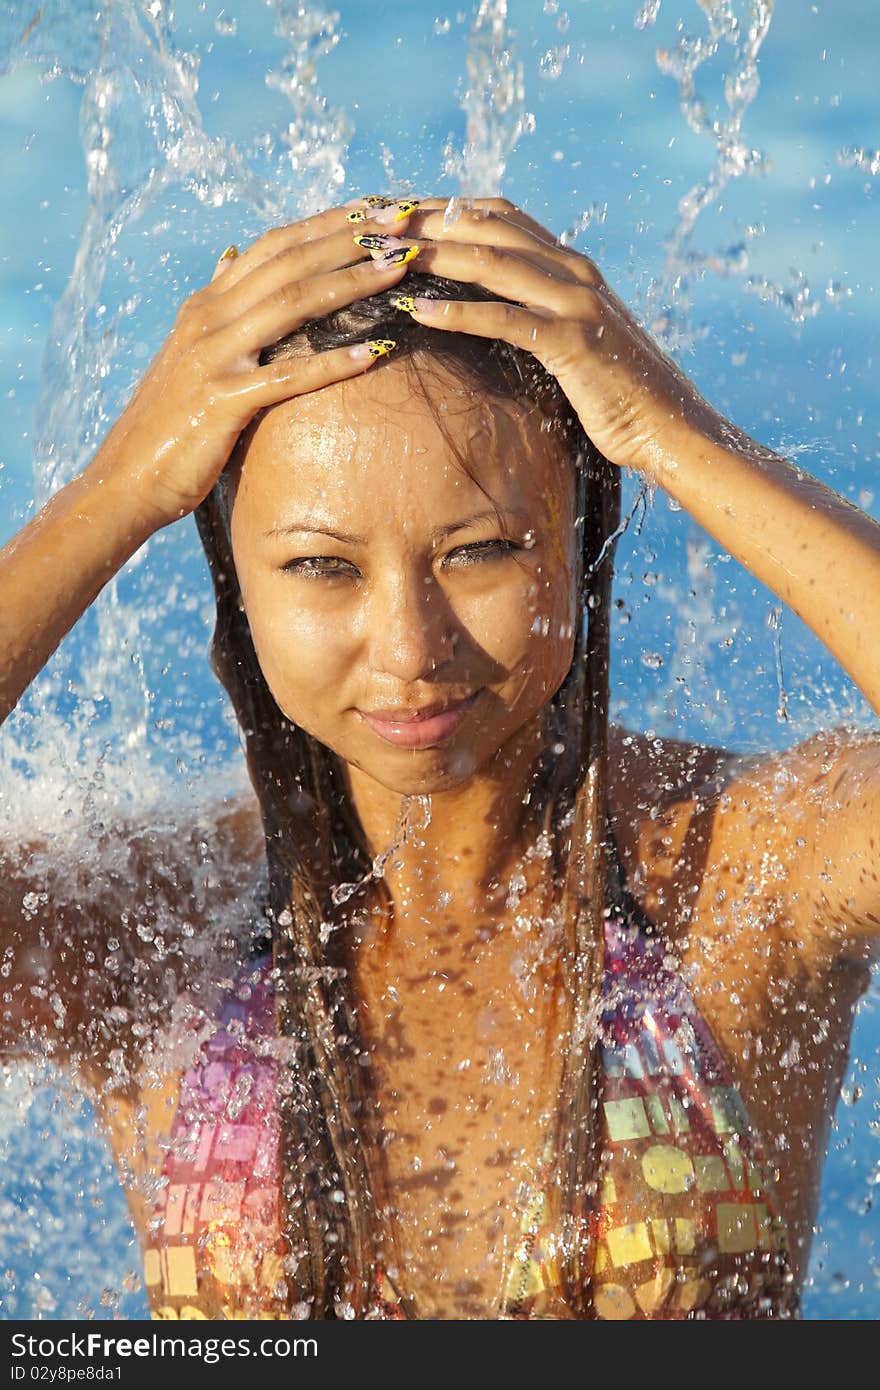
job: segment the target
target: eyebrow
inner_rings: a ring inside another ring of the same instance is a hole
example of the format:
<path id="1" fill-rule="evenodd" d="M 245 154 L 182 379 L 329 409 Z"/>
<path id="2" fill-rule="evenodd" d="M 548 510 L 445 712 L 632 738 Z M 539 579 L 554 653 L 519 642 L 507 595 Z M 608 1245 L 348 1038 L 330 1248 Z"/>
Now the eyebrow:
<path id="1" fill-rule="evenodd" d="M 351 545 L 365 545 L 367 542 L 365 537 L 334 529 L 324 525 L 316 525 L 311 519 L 307 518 L 300 521 L 295 521 L 282 526 L 273 528 L 265 533 L 265 538 L 274 538 L 286 536 L 296 533 L 327 536 Z M 485 520 L 498 521 L 500 516 L 503 522 L 505 514 L 527 522 L 530 516 L 521 509 L 506 509 L 486 510 L 472 515 L 465 519 L 434 528 L 431 536 L 435 542 L 444 540 L 457 531 L 469 528 Z"/>

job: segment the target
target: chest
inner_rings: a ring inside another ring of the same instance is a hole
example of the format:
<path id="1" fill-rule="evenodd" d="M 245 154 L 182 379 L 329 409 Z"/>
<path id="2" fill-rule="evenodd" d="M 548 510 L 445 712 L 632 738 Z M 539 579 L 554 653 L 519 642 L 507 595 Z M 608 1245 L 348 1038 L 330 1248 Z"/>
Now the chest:
<path id="1" fill-rule="evenodd" d="M 782 1295 L 772 1284 L 778 1234 L 756 1151 L 752 1150 L 745 1116 L 679 980 L 662 978 L 657 950 L 613 956 L 603 1029 L 604 1158 L 595 1230 L 594 1306 L 600 1317 L 761 1315 L 752 1310 Z M 420 1317 L 492 1318 L 504 1307 L 508 1316 L 560 1316 L 558 1232 L 546 1187 L 526 1180 L 536 1169 L 512 1143 L 511 1116 L 521 1115 L 540 1145 L 546 1130 L 529 1109 L 476 1105 L 472 1132 L 457 1114 L 474 1099 L 467 1086 L 441 1095 L 449 1107 L 429 1126 L 430 1094 L 401 1103 L 405 1073 L 393 1071 L 399 1055 L 412 1067 L 454 1060 L 449 1028 L 429 1029 L 425 1020 L 413 1057 L 395 1028 L 385 1064 L 395 1081 L 384 1091 L 383 1146 L 388 1153 L 385 1220 L 395 1229 L 383 1253 L 386 1271 Z M 277 1160 L 279 1075 L 266 1055 L 254 1055 L 230 1037 L 211 1040 L 184 1079 L 163 1169 L 159 1201 L 146 1229 L 145 1276 L 158 1317 L 288 1316 L 283 1295 L 277 1292 L 284 1244 L 280 1224 L 280 1173 Z M 430 1164 L 424 1164 L 426 1129 L 437 1150 Z M 533 1086 L 537 1102 L 544 1095 L 536 1068 Z"/>
<path id="2" fill-rule="evenodd" d="M 497 1315 L 505 1270 L 519 1234 L 519 1218 L 526 1189 L 533 1183 L 556 1108 L 564 1006 L 552 982 L 524 989 L 508 965 L 483 972 L 479 966 L 448 962 L 441 967 L 420 964 L 398 975 L 391 994 L 371 982 L 365 985 L 361 1015 L 368 1044 L 378 1125 L 384 1227 L 389 1243 L 389 1263 L 423 1316 L 485 1318 Z"/>

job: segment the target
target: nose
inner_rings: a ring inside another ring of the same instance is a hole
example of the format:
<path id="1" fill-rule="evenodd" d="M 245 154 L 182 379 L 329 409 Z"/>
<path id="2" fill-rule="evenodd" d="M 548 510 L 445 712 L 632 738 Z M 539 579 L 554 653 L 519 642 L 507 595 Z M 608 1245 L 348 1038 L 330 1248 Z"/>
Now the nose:
<path id="1" fill-rule="evenodd" d="M 425 678 L 441 667 L 452 656 L 456 644 L 455 621 L 445 596 L 433 577 L 416 572 L 398 576 L 376 590 L 370 614 L 371 634 L 371 665 L 375 671 L 393 676 L 401 682 L 412 683 Z"/>

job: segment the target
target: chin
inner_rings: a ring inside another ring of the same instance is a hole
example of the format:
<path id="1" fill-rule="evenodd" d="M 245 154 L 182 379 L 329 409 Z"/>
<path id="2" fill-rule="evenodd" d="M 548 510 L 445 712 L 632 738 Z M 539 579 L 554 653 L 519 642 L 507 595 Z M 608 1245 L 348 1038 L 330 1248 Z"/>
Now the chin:
<path id="1" fill-rule="evenodd" d="M 431 747 L 418 750 L 404 749 L 396 750 L 388 749 L 388 756 L 347 758 L 341 752 L 338 756 L 388 790 L 400 795 L 417 796 L 433 795 L 453 790 L 467 783 L 489 759 L 477 756 L 472 748 Z"/>

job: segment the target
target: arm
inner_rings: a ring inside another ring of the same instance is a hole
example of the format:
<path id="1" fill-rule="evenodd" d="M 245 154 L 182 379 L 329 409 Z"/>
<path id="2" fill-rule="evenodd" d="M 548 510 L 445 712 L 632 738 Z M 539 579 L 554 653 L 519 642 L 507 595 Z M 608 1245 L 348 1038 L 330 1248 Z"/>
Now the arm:
<path id="1" fill-rule="evenodd" d="M 825 645 L 880 715 L 880 524 L 801 469 L 748 438 L 707 406 L 698 419 L 672 428 L 646 472 L 694 517 L 723 547 L 795 611 Z"/>
<path id="2" fill-rule="evenodd" d="M 293 226 L 273 229 L 235 260 L 220 260 L 213 281 L 184 301 L 171 332 L 125 412 L 115 424 L 89 468 L 66 487 L 0 552 L 0 723 L 5 718 L 58 645 L 105 584 L 150 535 L 193 511 L 215 485 L 242 431 L 258 412 L 284 400 L 363 373 L 376 361 L 367 344 L 259 367 L 260 350 L 308 320 L 399 282 L 406 264 L 388 262 L 377 273 L 366 250 L 353 243 L 346 209 L 336 208 Z"/>
<path id="3" fill-rule="evenodd" d="M 875 957 L 880 946 L 880 732 L 857 734 L 845 728 L 818 733 L 791 749 L 760 761 L 751 777 L 753 800 L 762 809 L 766 841 L 777 836 L 777 849 L 786 859 L 789 903 L 814 968 L 829 967 L 845 956 Z"/>
<path id="4" fill-rule="evenodd" d="M 4 597 L 0 613 L 0 723 L 5 719 L 65 636 L 111 578 L 151 535 L 154 528 L 138 507 L 126 468 L 119 461 L 100 454 L 85 472 L 52 498 L 46 506 L 0 553 L 0 590 Z"/>
<path id="5" fill-rule="evenodd" d="M 62 490 L 0 553 L 0 720 L 6 717 L 57 646 L 105 584 L 151 534 L 193 511 L 215 484 L 242 432 L 260 409 L 363 373 L 377 360 L 368 343 L 260 366 L 261 350 L 309 320 L 398 283 L 407 271 L 399 257 L 376 268 L 366 250 L 352 243 L 350 213 L 337 207 L 300 223 L 271 230 L 238 257 L 222 261 L 211 283 L 189 297 L 130 403 L 83 474 Z M 167 845 L 130 842 L 127 827 L 114 827 L 109 857 L 117 877 L 96 871 L 72 892 L 61 858 L 46 844 L 0 844 L 0 1046 L 9 1050 L 30 1039 L 57 1051 L 77 1045 L 101 1046 L 120 993 L 107 947 L 127 911 L 134 923 L 133 895 L 158 893 L 171 916 L 190 907 L 186 892 L 176 899 L 170 883 L 159 892 L 165 862 L 180 866 L 181 883 L 192 886 L 197 844 L 181 860 L 172 834 Z M 396 207 L 376 214 L 392 221 Z"/>
<path id="6" fill-rule="evenodd" d="M 505 201 L 488 199 L 446 226 L 440 200 L 424 200 L 413 217 L 413 229 L 422 244 L 420 267 L 484 287 L 518 303 L 466 303 L 416 299 L 415 318 L 441 331 L 461 331 L 503 339 L 533 354 L 559 382 L 577 412 L 586 433 L 611 463 L 635 469 L 662 487 L 730 553 L 789 605 L 816 633 L 880 713 L 880 525 L 798 467 L 755 442 L 717 413 L 680 369 L 643 330 L 589 258 L 560 247 L 551 234 Z"/>
<path id="7" fill-rule="evenodd" d="M 560 246 L 552 234 L 503 199 L 481 200 L 447 226 L 442 199 L 422 201 L 412 227 L 422 246 L 419 266 L 497 292 L 507 303 L 415 301 L 415 318 L 436 329 L 500 338 L 533 354 L 560 383 L 589 437 L 611 463 L 634 468 L 668 491 L 709 533 L 808 623 L 880 714 L 880 525 L 802 470 L 750 439 L 719 415 L 641 327 L 589 259 Z M 860 736 L 841 731 L 808 741 L 780 756 L 755 760 L 749 790 L 769 818 L 767 832 L 783 845 L 790 878 L 789 889 L 828 946 L 838 951 L 855 938 L 879 935 L 880 836 L 872 832 L 880 811 L 879 733 Z M 786 825 L 796 818 L 802 829 L 789 845 Z"/>

